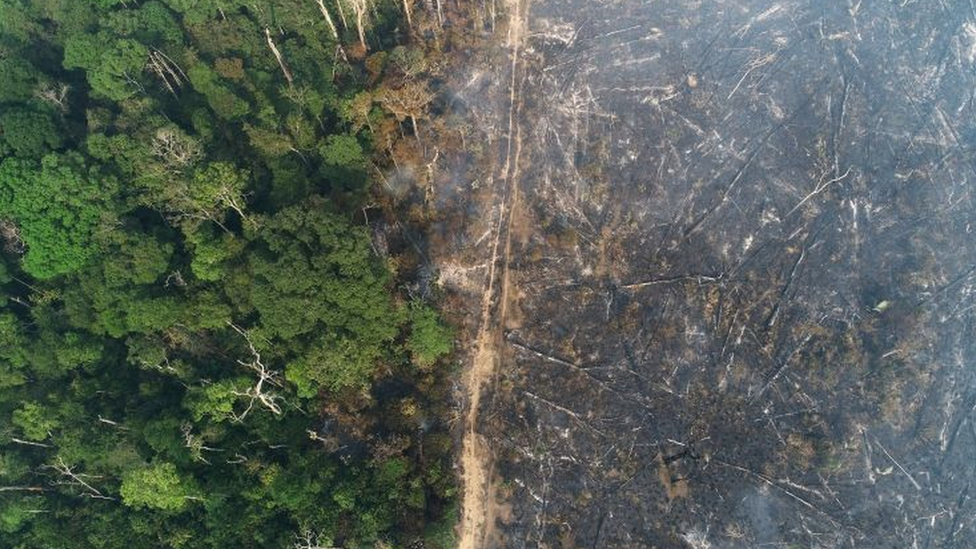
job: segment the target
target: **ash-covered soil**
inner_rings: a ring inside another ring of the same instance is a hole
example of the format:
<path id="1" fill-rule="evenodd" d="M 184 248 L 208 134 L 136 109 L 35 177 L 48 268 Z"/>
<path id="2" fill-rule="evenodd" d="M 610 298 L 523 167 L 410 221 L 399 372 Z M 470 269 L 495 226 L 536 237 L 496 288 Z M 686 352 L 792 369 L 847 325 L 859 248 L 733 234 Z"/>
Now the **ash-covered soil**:
<path id="1" fill-rule="evenodd" d="M 484 547 L 611 548 L 976 548 L 976 342 L 976 201 L 976 9 L 971 1 L 760 1 L 534 0 L 523 6 L 523 29 L 515 77 L 499 62 L 496 84 L 481 72 L 463 76 L 456 104 L 499 115 L 479 130 L 499 137 L 484 148 L 501 158 L 494 172 L 469 171 L 438 179 L 443 283 L 479 311 L 495 233 L 511 239 L 505 275 L 508 297 L 505 307 L 494 306 L 498 368 L 480 403 L 476 427 L 493 452 L 493 521 L 500 535 L 485 538 Z M 517 171 L 504 164 L 512 161 L 510 141 L 521 145 Z M 518 117 L 514 130 L 505 126 L 511 111 Z M 518 88 L 507 105 L 509 80 Z"/>

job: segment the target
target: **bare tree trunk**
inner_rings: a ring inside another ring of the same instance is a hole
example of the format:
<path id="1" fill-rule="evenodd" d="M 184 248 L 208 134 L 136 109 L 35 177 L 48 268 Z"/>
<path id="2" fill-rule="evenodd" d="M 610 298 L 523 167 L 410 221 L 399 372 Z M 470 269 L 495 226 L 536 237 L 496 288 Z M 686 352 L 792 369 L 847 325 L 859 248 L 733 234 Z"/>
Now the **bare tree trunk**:
<path id="1" fill-rule="evenodd" d="M 341 24 L 344 30 L 349 29 L 348 24 L 342 4 L 343 0 L 336 0 L 337 7 L 340 17 Z"/>
<path id="2" fill-rule="evenodd" d="M 416 116 L 410 116 L 411 121 L 413 130 L 418 143 L 422 148 L 422 143 L 420 138 L 420 134 Z"/>
<path id="3" fill-rule="evenodd" d="M 438 22 L 439 26 L 443 26 L 442 4 L 441 0 L 436 0 L 436 7 Z"/>
<path id="4" fill-rule="evenodd" d="M 225 205 L 235 211 L 241 218 L 241 219 L 255 227 L 257 226 L 256 222 L 245 213 L 244 207 L 235 196 L 234 190 L 225 189 L 221 192 L 220 199 Z M 299 151 L 299 156 L 302 156 L 304 161 L 304 157 Z"/>
<path id="5" fill-rule="evenodd" d="M 102 423 L 108 424 L 118 428 L 122 430 L 128 430 L 125 426 L 113 420 L 107 419 L 98 414 L 97 420 Z"/>
<path id="6" fill-rule="evenodd" d="M 36 442 L 28 441 L 17 438 L 12 437 L 11 440 L 14 443 L 18 444 L 44 448 L 53 448 L 53 446 L 46 444 Z"/>
<path id="7" fill-rule="evenodd" d="M 79 485 L 87 490 L 89 497 L 100 499 L 113 500 L 114 498 L 105 496 L 97 489 L 81 477 L 87 476 L 76 472 L 59 456 L 57 464 L 49 466 L 65 477 L 71 479 L 66 483 Z"/>
<path id="8" fill-rule="evenodd" d="M 252 360 L 248 362 L 241 360 L 236 361 L 242 366 L 249 368 L 259 375 L 254 386 L 244 391 L 233 391 L 236 396 L 248 398 L 249 402 L 245 410 L 241 413 L 231 412 L 231 418 L 236 422 L 242 422 L 257 403 L 275 415 L 279 415 L 283 412 L 279 403 L 284 399 L 274 390 L 281 387 L 280 372 L 268 369 L 263 363 L 260 353 L 254 345 L 248 333 L 232 323 L 227 324 L 244 338 L 252 355 Z M 266 382 L 271 388 L 269 389 L 265 387 Z"/>
<path id="9" fill-rule="evenodd" d="M 324 3 L 324 0 L 317 0 L 317 3 L 322 14 L 334 38 L 338 43 L 339 39 L 339 36 L 336 28 L 330 14 L 327 9 Z"/>
<path id="10" fill-rule="evenodd" d="M 366 4 L 366 0 L 352 0 L 353 9 L 355 13 L 357 30 L 361 45 L 365 51 L 368 51 L 368 47 L 365 38 L 365 18 L 368 7 Z"/>
<path id="11" fill-rule="evenodd" d="M 35 96 L 40 99 L 50 103 L 63 112 L 67 112 L 68 106 L 66 102 L 67 98 L 67 94 L 70 90 L 70 86 L 66 84 L 58 84 L 56 87 L 54 86 L 43 88 L 35 92 Z"/>
<path id="12" fill-rule="evenodd" d="M 175 97 L 178 97 L 176 91 L 167 79 L 167 72 L 163 67 L 159 60 L 151 52 L 149 56 L 149 63 L 148 65 L 161 81 L 164 87 L 169 93 Z"/>
<path id="13" fill-rule="evenodd" d="M 267 27 L 266 30 L 266 36 L 267 42 L 281 69 L 290 86 L 293 84 L 293 78 L 285 63 L 283 58 L 272 39 L 270 31 Z"/>
<path id="14" fill-rule="evenodd" d="M 440 150 L 436 148 L 434 157 L 427 165 L 427 181 L 425 193 L 425 204 L 429 205 L 433 202 L 435 189 L 435 174 L 434 170 L 440 154 Z"/>
<path id="15" fill-rule="evenodd" d="M 410 0 L 403 0 L 403 6 L 406 19 L 408 24 L 408 27 L 412 33 L 413 29 L 412 24 L 411 8 L 409 4 Z"/>

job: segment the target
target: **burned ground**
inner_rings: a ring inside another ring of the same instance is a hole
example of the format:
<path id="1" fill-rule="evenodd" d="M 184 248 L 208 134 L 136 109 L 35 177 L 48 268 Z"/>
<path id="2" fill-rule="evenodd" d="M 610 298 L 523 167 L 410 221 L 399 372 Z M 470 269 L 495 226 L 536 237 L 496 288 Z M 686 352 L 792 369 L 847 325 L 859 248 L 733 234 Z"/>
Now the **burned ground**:
<path id="1" fill-rule="evenodd" d="M 511 512 L 498 517 L 502 537 L 487 544 L 509 547 L 968 547 L 976 537 L 976 507 L 971 490 L 976 464 L 976 350 L 974 346 L 976 259 L 974 184 L 976 177 L 976 11 L 970 1 L 906 2 L 537 0 L 523 7 L 525 30 L 516 73 L 519 136 L 485 121 L 480 130 L 500 136 L 486 150 L 505 149 L 509 137 L 523 146 L 515 188 L 520 198 L 505 212 L 505 192 L 483 200 L 486 175 L 473 168 L 440 177 L 438 193 L 444 226 L 441 280 L 458 295 L 477 299 L 470 283 L 487 274 L 485 231 L 509 229 L 510 304 L 498 327 L 499 365 L 488 398 L 482 398 L 477 428 L 494 450 L 495 481 Z M 470 101 L 485 75 L 471 74 L 457 101 Z"/>

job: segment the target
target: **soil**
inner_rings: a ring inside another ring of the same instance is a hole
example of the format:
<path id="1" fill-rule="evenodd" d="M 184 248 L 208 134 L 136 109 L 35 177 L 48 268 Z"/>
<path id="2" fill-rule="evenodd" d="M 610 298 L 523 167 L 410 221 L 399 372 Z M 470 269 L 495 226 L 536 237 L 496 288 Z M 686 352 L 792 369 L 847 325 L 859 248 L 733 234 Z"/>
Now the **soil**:
<path id="1" fill-rule="evenodd" d="M 508 88 L 507 131 L 502 140 L 505 144 L 504 161 L 497 175 L 493 174 L 490 199 L 498 213 L 490 232 L 490 254 L 481 301 L 479 326 L 475 343 L 476 350 L 464 375 L 463 384 L 468 404 L 465 414 L 460 461 L 463 496 L 459 529 L 458 549 L 475 549 L 500 543 L 495 527 L 495 518 L 498 514 L 497 488 L 494 477 L 494 456 L 490 445 L 478 430 L 482 395 L 495 379 L 500 358 L 498 349 L 502 344 L 501 330 L 505 325 L 510 302 L 512 237 L 518 204 L 519 164 L 522 146 L 521 133 L 519 82 L 523 3 L 527 4 L 529 0 L 509 0 L 507 10 L 509 15 L 507 43 L 511 58 L 510 77 Z"/>

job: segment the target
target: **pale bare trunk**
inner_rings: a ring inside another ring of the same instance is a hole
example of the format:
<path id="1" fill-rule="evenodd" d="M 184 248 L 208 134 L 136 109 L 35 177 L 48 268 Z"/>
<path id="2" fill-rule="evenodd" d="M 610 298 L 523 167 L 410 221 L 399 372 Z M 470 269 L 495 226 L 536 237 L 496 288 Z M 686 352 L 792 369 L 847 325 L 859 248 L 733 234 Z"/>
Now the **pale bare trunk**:
<path id="1" fill-rule="evenodd" d="M 23 440 L 18 438 L 11 438 L 11 442 L 18 444 L 31 446 L 45 448 L 52 448 L 52 445 L 36 442 Z"/>
<path id="2" fill-rule="evenodd" d="M 67 465 L 63 458 L 58 457 L 57 464 L 50 467 L 69 479 L 71 484 L 76 484 L 81 486 L 88 490 L 91 497 L 95 497 L 101 499 L 112 499 L 105 496 L 97 489 L 86 481 L 83 477 L 88 475 L 79 474 L 74 472 L 73 468 Z"/>
<path id="3" fill-rule="evenodd" d="M 254 345 L 249 334 L 229 321 L 228 325 L 244 338 L 252 355 L 251 361 L 237 360 L 238 364 L 254 371 L 258 375 L 258 379 L 254 385 L 244 391 L 236 390 L 232 392 L 236 396 L 250 399 L 246 408 L 242 413 L 231 412 L 231 418 L 236 422 L 242 422 L 253 408 L 256 403 L 276 415 L 282 414 L 282 409 L 279 403 L 283 400 L 274 388 L 281 388 L 280 372 L 268 369 L 263 363 L 260 353 Z M 265 384 L 271 386 L 270 390 Z"/>
<path id="4" fill-rule="evenodd" d="M 344 30 L 349 29 L 348 24 L 342 4 L 343 0 L 336 0 L 337 9 L 339 13 L 341 25 L 342 25 Z"/>
<path id="5" fill-rule="evenodd" d="M 270 30 L 266 27 L 266 36 L 267 42 L 281 69 L 290 86 L 293 82 L 292 75 L 287 67 L 281 54 L 274 42 L 271 35 Z"/>
<path id="6" fill-rule="evenodd" d="M 357 30 L 361 45 L 365 51 L 368 51 L 368 47 L 365 38 L 365 19 L 367 8 L 365 0 L 353 0 L 353 7 L 356 17 L 356 22 Z"/>
<path id="7" fill-rule="evenodd" d="M 410 0 L 403 0 L 403 6 L 406 19 L 408 24 L 408 27 L 412 33 L 413 30 L 412 23 L 411 9 L 409 3 Z"/>
<path id="8" fill-rule="evenodd" d="M 317 0 L 317 3 L 322 14 L 334 38 L 338 43 L 339 37 L 336 26 L 335 26 L 330 14 L 325 5 L 323 0 Z"/>

